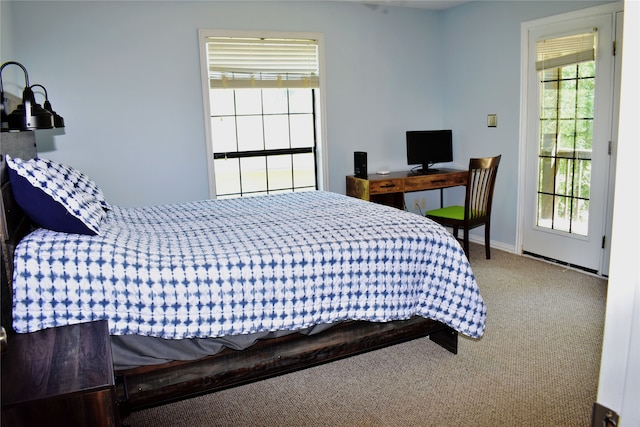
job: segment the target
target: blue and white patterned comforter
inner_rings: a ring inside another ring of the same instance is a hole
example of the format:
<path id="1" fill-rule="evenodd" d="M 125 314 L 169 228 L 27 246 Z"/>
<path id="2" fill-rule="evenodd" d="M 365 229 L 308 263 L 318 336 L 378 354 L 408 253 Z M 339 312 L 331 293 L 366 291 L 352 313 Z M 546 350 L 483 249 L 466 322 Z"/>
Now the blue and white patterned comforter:
<path id="1" fill-rule="evenodd" d="M 316 324 L 348 320 L 386 321 L 419 315 L 438 320 L 469 336 L 482 336 L 487 311 L 469 264 L 459 244 L 438 224 L 415 214 L 337 194 L 317 191 L 228 200 L 213 200 L 139 208 L 112 207 L 103 222 L 101 236 L 74 235 L 39 229 L 27 236 L 16 249 L 14 283 L 14 327 L 20 332 L 107 318 L 113 335 L 135 334 L 173 339 L 223 336 L 265 331 L 301 329 Z"/>

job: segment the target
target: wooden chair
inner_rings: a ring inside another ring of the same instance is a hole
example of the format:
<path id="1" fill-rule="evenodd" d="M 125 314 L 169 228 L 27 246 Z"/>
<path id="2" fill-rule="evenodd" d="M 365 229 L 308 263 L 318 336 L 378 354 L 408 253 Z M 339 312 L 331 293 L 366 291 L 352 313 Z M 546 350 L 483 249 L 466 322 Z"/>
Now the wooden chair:
<path id="1" fill-rule="evenodd" d="M 485 246 L 486 258 L 490 260 L 490 225 L 492 201 L 496 176 L 501 154 L 495 157 L 481 158 L 472 158 L 469 163 L 468 178 L 466 189 L 465 206 L 450 206 L 428 211 L 424 214 L 429 218 L 445 226 L 452 227 L 454 236 L 458 239 L 458 229 L 463 227 L 463 248 L 468 258 L 469 254 L 469 230 L 482 225 L 485 225 Z"/>

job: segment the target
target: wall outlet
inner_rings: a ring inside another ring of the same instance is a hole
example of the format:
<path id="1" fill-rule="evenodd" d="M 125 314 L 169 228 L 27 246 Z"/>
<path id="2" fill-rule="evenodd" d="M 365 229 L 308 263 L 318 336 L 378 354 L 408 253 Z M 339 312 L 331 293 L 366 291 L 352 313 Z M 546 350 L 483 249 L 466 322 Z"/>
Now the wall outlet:
<path id="1" fill-rule="evenodd" d="M 426 200 L 425 198 L 421 198 L 420 201 L 420 205 L 423 210 L 427 209 L 426 208 Z"/>

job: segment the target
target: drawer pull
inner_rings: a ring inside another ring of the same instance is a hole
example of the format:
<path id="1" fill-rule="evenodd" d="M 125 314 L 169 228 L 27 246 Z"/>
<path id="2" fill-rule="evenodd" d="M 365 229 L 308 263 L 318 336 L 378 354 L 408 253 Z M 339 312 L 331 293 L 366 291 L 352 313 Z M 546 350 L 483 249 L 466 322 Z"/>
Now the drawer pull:
<path id="1" fill-rule="evenodd" d="M 381 185 L 380 188 L 393 188 L 397 186 L 394 184 L 384 184 L 386 185 Z"/>

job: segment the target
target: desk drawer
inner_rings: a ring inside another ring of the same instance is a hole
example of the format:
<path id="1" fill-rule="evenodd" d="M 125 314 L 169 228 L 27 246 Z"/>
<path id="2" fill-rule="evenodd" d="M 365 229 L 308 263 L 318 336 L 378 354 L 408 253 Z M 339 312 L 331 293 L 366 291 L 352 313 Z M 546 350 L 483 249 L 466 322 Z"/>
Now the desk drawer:
<path id="1" fill-rule="evenodd" d="M 380 180 L 370 181 L 370 188 L 369 190 L 371 195 L 376 194 L 381 194 L 399 192 L 403 192 L 404 190 L 403 179 L 387 179 L 385 180 Z"/>
<path id="2" fill-rule="evenodd" d="M 433 189 L 450 187 L 455 186 L 464 186 L 467 182 L 467 171 L 456 173 L 452 173 L 444 175 L 440 174 L 415 176 L 409 178 L 404 181 L 404 191 L 418 191 L 428 189 Z"/>

